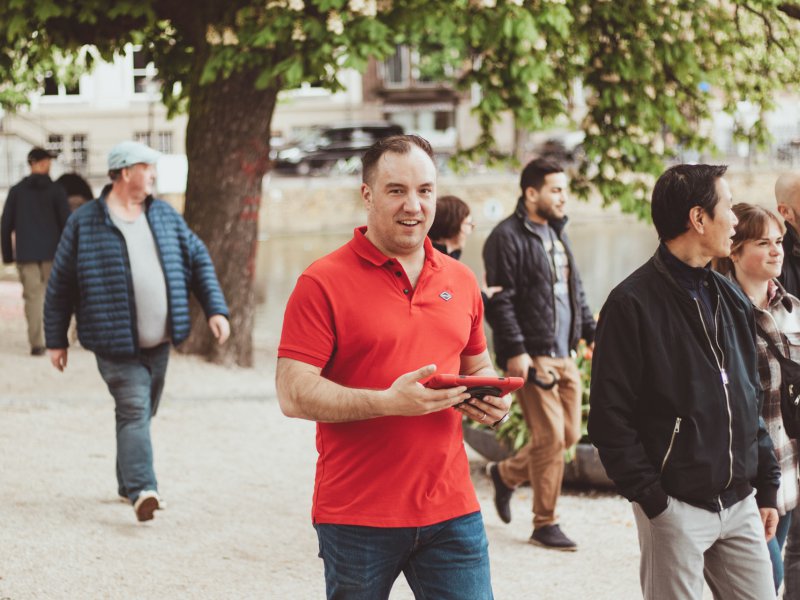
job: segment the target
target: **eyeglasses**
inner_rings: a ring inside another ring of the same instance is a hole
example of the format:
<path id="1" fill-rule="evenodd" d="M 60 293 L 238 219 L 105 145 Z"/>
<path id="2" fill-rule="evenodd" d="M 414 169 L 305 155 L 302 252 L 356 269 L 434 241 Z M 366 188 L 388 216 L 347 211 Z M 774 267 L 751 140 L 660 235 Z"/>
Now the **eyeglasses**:
<path id="1" fill-rule="evenodd" d="M 461 223 L 461 228 L 465 230 L 470 232 L 474 231 L 475 227 L 475 223 L 471 221 L 465 221 Z"/>

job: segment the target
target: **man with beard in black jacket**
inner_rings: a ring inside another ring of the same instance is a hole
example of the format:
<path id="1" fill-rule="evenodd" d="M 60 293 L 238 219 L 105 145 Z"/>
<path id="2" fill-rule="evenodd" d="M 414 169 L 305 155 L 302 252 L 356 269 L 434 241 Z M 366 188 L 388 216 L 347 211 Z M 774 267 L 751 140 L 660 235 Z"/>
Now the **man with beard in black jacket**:
<path id="1" fill-rule="evenodd" d="M 760 411 L 761 394 L 754 337 L 756 331 L 750 302 L 738 287 L 708 267 L 712 258 L 729 256 L 736 222 L 724 166 L 680 165 L 668 169 L 657 181 L 652 196 L 652 215 L 661 243 L 654 256 L 612 291 L 600 314 L 593 361 L 589 433 L 608 474 L 623 495 L 633 503 L 641 551 L 640 576 L 644 599 L 702 599 L 704 575 L 716 599 L 764 599 L 776 597 L 766 541 L 774 535 L 778 520 L 776 497 L 780 473 Z"/>
<path id="2" fill-rule="evenodd" d="M 486 241 L 483 252 L 487 285 L 502 289 L 486 301 L 486 317 L 492 328 L 497 363 L 510 375 L 529 380 L 516 395 L 531 435 L 529 443 L 507 460 L 487 465 L 487 472 L 494 484 L 495 506 L 502 521 L 511 522 L 510 497 L 517 486 L 528 481 L 533 489 L 534 530 L 529 542 L 542 547 L 573 552 L 578 546 L 560 530 L 556 513 L 564 472 L 564 450 L 575 444 L 581 436 L 581 380 L 572 353 L 581 337 L 591 344 L 594 334 L 595 322 L 586 302 L 582 285 L 564 229 L 567 219 L 564 211 L 567 195 L 567 178 L 560 164 L 541 158 L 528 163 L 521 175 L 521 193 L 515 213 L 498 224 Z M 539 386 L 528 376 L 535 373 L 536 378 L 551 385 Z"/>
<path id="3" fill-rule="evenodd" d="M 43 323 L 44 297 L 52 263 L 60 236 L 70 212 L 66 193 L 62 187 L 51 180 L 49 174 L 53 154 L 42 148 L 34 147 L 26 157 L 32 173 L 10 189 L 0 221 L 0 235 L 3 263 L 16 262 L 23 293 L 31 355 L 38 356 L 46 354 Z M 12 232 L 16 238 L 12 243 Z"/>

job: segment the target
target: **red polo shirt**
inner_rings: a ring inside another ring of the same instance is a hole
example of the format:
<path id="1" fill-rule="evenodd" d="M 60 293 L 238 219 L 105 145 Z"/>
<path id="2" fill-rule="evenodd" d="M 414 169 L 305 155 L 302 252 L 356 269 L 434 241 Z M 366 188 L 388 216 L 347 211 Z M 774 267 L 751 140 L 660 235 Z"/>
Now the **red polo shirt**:
<path id="1" fill-rule="evenodd" d="M 433 362 L 439 373 L 459 373 L 461 355 L 478 355 L 487 348 L 482 326 L 483 308 L 476 277 L 466 266 L 433 249 L 426 237 L 424 265 L 414 290 L 398 260 L 387 258 L 365 237 L 366 227 L 356 229 L 352 241 L 312 264 L 300 277 L 286 307 L 278 355 L 320 367 L 325 378 L 351 388 L 386 389 L 400 376 Z M 462 441 L 461 413 L 450 408 L 428 415 L 412 417 L 391 416 L 351 422 L 317 424 L 317 464 L 313 510 L 313 522 L 384 527 L 406 527 L 425 526 L 479 510 Z"/>

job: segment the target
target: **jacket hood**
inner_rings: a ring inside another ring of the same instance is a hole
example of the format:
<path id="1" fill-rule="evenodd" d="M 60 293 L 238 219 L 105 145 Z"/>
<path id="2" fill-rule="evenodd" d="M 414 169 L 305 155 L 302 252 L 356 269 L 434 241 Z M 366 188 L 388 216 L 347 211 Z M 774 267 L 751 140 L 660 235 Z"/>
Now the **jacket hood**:
<path id="1" fill-rule="evenodd" d="M 26 186 L 37 189 L 44 189 L 51 185 L 52 181 L 49 175 L 43 174 L 29 174 L 24 180 Z"/>

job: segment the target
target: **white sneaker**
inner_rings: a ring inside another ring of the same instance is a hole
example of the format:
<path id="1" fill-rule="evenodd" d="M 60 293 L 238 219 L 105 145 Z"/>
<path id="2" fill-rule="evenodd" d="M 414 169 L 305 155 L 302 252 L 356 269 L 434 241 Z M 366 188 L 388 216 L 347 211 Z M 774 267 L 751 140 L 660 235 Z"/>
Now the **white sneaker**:
<path id="1" fill-rule="evenodd" d="M 154 515 L 154 511 L 159 509 L 160 505 L 159 497 L 157 492 L 153 490 L 145 490 L 140 493 L 133 506 L 137 518 L 140 522 L 152 520 Z"/>

